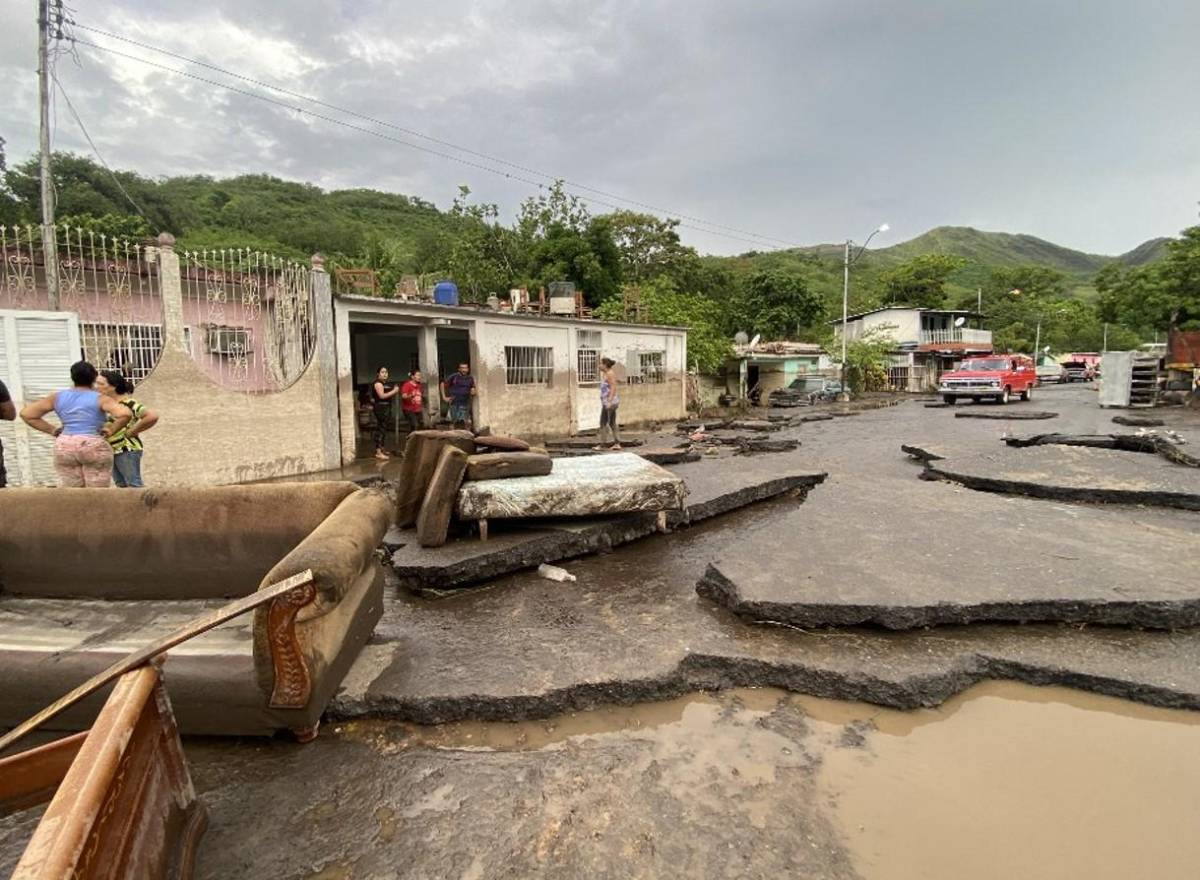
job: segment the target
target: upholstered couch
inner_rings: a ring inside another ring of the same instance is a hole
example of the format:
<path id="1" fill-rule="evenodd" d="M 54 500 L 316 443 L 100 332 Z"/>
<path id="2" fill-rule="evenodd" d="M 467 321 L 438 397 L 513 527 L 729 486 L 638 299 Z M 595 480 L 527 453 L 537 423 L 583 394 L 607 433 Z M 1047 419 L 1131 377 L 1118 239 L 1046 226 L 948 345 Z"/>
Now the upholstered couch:
<path id="1" fill-rule="evenodd" d="M 390 506 L 383 494 L 340 481 L 173 489 L 7 489 L 0 492 L 0 678 L 0 727 L 18 723 L 113 661 L 227 601 L 311 568 L 315 583 L 169 651 L 163 668 L 181 732 L 205 734 L 270 734 L 285 727 L 304 740 L 314 735 L 322 712 L 382 614 L 382 570 L 375 553 L 389 522 Z M 62 730 L 90 726 L 106 694 L 102 693 L 51 723 Z"/>

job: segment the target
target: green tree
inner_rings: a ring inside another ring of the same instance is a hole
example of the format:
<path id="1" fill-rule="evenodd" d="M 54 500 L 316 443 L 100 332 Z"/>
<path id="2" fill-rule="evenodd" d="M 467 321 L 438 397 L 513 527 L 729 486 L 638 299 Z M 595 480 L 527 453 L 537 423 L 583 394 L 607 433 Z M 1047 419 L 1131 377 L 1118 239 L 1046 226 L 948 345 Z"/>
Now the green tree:
<path id="1" fill-rule="evenodd" d="M 631 211 L 620 210 L 608 215 L 614 241 L 620 253 L 622 274 L 626 281 L 636 283 L 658 276 L 669 276 L 678 279 L 681 274 L 694 268 L 689 264 L 697 260 L 696 251 L 681 244 L 676 228 L 680 225 L 678 220 L 662 219 L 652 215 Z"/>
<path id="2" fill-rule="evenodd" d="M 943 308 L 946 303 L 946 284 L 950 276 L 966 265 L 966 259 L 940 254 L 922 254 L 882 273 L 878 279 L 882 289 L 881 300 L 889 304 L 903 304 L 927 308 Z"/>
<path id="3" fill-rule="evenodd" d="M 733 312 L 733 317 L 738 329 L 773 340 L 794 338 L 818 322 L 824 315 L 824 306 L 820 295 L 811 290 L 802 275 L 781 271 L 755 272 L 747 278 L 737 295 Z"/>
<path id="4" fill-rule="evenodd" d="M 714 373 L 721 369 L 733 352 L 729 337 L 722 330 L 722 311 L 719 304 L 701 294 L 680 292 L 673 280 L 665 276 L 659 276 L 644 283 L 640 287 L 643 320 L 652 323 L 688 328 L 688 367 L 697 366 L 702 373 Z M 603 319 L 618 320 L 622 318 L 622 306 L 619 298 L 614 297 L 602 304 L 596 311 L 596 316 Z"/>
<path id="5" fill-rule="evenodd" d="M 583 290 L 589 304 L 596 306 L 617 295 L 621 286 L 621 255 L 614 238 L 612 225 L 606 216 L 592 218 L 582 200 L 566 191 L 562 181 L 556 181 L 548 192 L 524 201 L 514 229 L 517 247 L 525 256 L 525 282 L 532 288 L 546 286 L 553 281 L 571 281 Z"/>
<path id="6" fill-rule="evenodd" d="M 1174 327 L 1189 329 L 1200 328 L 1200 225 L 1183 230 L 1180 238 L 1168 242 L 1166 258 L 1160 263 L 1138 268 L 1127 268 L 1115 263 L 1106 265 L 1096 276 L 1095 283 L 1100 293 L 1099 306 L 1101 316 L 1106 320 L 1150 331 L 1162 331 Z"/>
<path id="7" fill-rule="evenodd" d="M 886 389 L 887 384 L 887 368 L 890 362 L 890 353 L 895 350 L 897 344 L 894 333 L 898 326 L 891 324 L 881 324 L 867 330 L 856 338 L 848 342 L 846 348 L 846 371 L 847 383 L 851 392 L 856 393 Z M 840 341 L 827 349 L 835 362 L 841 364 Z"/>

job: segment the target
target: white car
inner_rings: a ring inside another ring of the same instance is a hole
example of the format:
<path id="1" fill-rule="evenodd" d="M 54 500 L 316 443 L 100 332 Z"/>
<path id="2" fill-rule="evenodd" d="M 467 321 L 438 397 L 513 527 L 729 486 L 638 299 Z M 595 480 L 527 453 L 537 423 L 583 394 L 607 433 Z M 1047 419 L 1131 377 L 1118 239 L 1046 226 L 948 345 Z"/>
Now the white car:
<path id="1" fill-rule="evenodd" d="M 1054 383 L 1059 383 L 1063 382 L 1066 376 L 1066 370 L 1061 364 L 1054 362 L 1046 362 L 1036 367 L 1036 374 L 1039 384 Z"/>

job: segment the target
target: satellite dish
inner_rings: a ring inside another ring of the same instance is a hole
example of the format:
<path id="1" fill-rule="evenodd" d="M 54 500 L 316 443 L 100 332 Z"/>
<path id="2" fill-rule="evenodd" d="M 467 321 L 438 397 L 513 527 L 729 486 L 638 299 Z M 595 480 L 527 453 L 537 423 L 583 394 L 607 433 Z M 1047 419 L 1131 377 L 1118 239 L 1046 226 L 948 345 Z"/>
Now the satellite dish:
<path id="1" fill-rule="evenodd" d="M 745 345 L 748 343 L 749 337 L 744 331 L 738 331 L 733 338 L 736 345 Z"/>
<path id="2" fill-rule="evenodd" d="M 961 316 L 956 318 L 954 322 L 954 327 L 962 327 L 966 322 L 966 317 Z"/>
<path id="3" fill-rule="evenodd" d="M 754 348 L 758 344 L 761 339 L 761 334 L 757 334 L 749 341 L 749 347 Z"/>

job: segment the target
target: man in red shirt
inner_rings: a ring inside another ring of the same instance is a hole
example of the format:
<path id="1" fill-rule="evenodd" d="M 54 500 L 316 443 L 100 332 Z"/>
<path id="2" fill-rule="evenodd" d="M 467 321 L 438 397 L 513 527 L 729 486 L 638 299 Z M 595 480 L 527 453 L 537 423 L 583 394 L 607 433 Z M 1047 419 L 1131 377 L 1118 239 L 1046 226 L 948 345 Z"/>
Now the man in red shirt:
<path id="1" fill-rule="evenodd" d="M 424 427 L 423 412 L 423 379 L 422 374 L 418 369 L 410 373 L 408 380 L 401 386 L 401 407 L 411 431 L 420 430 Z"/>

